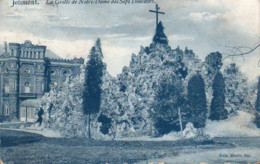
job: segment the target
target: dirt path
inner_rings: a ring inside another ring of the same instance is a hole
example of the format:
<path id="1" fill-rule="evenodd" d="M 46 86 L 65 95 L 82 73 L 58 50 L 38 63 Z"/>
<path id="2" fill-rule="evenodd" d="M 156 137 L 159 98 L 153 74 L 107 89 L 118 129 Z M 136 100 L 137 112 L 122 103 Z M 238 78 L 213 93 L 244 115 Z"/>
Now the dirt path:
<path id="1" fill-rule="evenodd" d="M 39 129 L 23 129 L 7 128 L 0 128 L 0 130 L 4 130 L 17 131 L 24 132 L 28 133 L 39 134 L 45 137 L 58 138 L 62 138 L 62 135 L 59 133 L 52 130 L 46 129 L 43 130 Z"/>

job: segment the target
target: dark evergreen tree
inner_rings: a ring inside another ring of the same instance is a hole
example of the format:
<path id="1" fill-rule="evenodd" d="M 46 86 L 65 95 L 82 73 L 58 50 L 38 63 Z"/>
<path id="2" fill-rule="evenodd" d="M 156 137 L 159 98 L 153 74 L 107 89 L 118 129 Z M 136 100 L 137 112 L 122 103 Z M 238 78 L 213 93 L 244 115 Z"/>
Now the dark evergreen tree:
<path id="1" fill-rule="evenodd" d="M 225 102 L 225 84 L 223 76 L 221 72 L 218 72 L 215 77 L 214 80 L 212 88 L 213 90 L 213 97 L 211 103 L 210 110 L 210 114 L 209 119 L 214 120 L 222 120 L 227 119 L 228 115 L 228 113 L 226 109 L 224 108 Z"/>
<path id="2" fill-rule="evenodd" d="M 257 98 L 255 106 L 256 112 L 255 110 L 255 115 L 256 119 L 255 117 L 255 122 L 258 128 L 260 128 L 260 76 L 259 78 L 258 85 L 258 89 Z"/>
<path id="3" fill-rule="evenodd" d="M 89 59 L 86 65 L 85 72 L 85 83 L 84 85 L 85 89 L 83 93 L 83 106 L 84 114 L 89 117 L 88 130 L 88 135 L 90 139 L 91 137 L 90 127 L 91 119 L 91 114 L 94 114 L 99 112 L 101 103 L 101 94 L 102 90 L 101 89 L 103 72 L 105 68 L 105 65 L 102 60 L 103 56 L 101 48 L 101 44 L 100 39 L 97 39 L 96 44 L 97 45 L 93 46 L 88 57 Z"/>
<path id="4" fill-rule="evenodd" d="M 154 43 L 159 43 L 163 44 L 168 45 L 168 41 L 167 37 L 164 32 L 164 28 L 162 22 L 160 21 L 157 26 L 156 28 L 156 32 L 154 37 L 153 40 Z"/>
<path id="5" fill-rule="evenodd" d="M 207 111 L 207 107 L 206 103 L 207 103 L 206 99 L 205 90 L 205 86 L 204 81 L 202 77 L 198 72 L 197 74 L 190 78 L 189 82 L 188 83 L 188 97 L 187 95 L 188 101 L 188 107 L 186 113 L 187 120 L 193 124 L 195 128 L 201 128 L 205 127 Z"/>
<path id="6" fill-rule="evenodd" d="M 180 79 L 175 75 L 171 75 L 170 77 L 163 77 L 160 82 L 160 85 L 156 93 L 153 108 L 152 118 L 153 118 L 155 128 L 156 128 L 158 135 L 163 135 L 168 133 L 171 131 L 180 131 L 179 117 L 178 110 L 182 105 L 182 101 L 183 97 L 182 95 L 183 91 L 183 87 Z"/>

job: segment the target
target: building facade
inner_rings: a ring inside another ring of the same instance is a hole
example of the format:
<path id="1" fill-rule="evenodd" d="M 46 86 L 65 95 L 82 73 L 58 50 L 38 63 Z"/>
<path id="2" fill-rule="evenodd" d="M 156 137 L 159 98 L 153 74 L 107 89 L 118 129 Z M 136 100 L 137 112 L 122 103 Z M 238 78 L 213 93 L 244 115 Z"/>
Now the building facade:
<path id="1" fill-rule="evenodd" d="M 40 105 L 40 99 L 44 94 L 45 92 L 49 91 L 51 87 L 55 86 L 59 86 L 65 81 L 68 76 L 77 76 L 80 72 L 80 68 L 84 61 L 82 58 L 75 58 L 71 60 L 63 59 L 52 59 L 45 56 L 46 50 L 46 46 L 38 45 L 33 45 L 30 41 L 26 41 L 22 44 L 14 43 L 9 43 L 9 46 L 5 45 L 4 53 L 0 57 L 0 118 L 8 120 L 14 119 L 18 119 L 21 121 L 31 122 L 35 119 L 33 118 L 36 110 L 37 111 Z"/>

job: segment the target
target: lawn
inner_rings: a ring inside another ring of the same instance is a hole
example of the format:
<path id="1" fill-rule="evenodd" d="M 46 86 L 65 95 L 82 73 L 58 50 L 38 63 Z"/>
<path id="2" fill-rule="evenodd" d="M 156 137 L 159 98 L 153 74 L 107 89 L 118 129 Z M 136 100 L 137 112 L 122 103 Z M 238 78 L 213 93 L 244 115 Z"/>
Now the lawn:
<path id="1" fill-rule="evenodd" d="M 227 142 L 224 140 L 219 139 L 205 142 L 196 142 L 192 140 L 172 141 L 100 141 L 82 138 L 47 138 L 40 135 L 17 131 L 3 130 L 0 129 L 0 135 L 2 142 L 0 152 L 0 158 L 6 163 L 23 164 L 34 163 L 70 163 L 74 164 L 81 163 L 96 163 L 100 164 L 104 163 L 134 163 L 140 161 L 151 159 L 162 158 L 172 156 L 178 156 L 180 150 L 188 150 L 195 149 L 205 150 L 225 148 L 234 147 L 233 141 Z"/>

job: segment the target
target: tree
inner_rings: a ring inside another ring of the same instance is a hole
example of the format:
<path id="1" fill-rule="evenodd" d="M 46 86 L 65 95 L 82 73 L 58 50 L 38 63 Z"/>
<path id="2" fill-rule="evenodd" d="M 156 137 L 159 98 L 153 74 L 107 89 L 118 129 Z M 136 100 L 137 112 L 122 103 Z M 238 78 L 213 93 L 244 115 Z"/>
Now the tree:
<path id="1" fill-rule="evenodd" d="M 226 109 L 224 108 L 225 102 L 225 84 L 223 76 L 221 72 L 218 72 L 215 77 L 214 80 L 212 88 L 213 88 L 213 97 L 211 103 L 210 110 L 210 114 L 209 119 L 214 120 L 222 120 L 227 119 L 228 115 L 228 113 Z"/>
<path id="2" fill-rule="evenodd" d="M 201 128 L 205 127 L 207 111 L 207 107 L 206 103 L 207 103 L 206 99 L 205 90 L 205 86 L 204 81 L 201 75 L 197 72 L 197 74 L 191 77 L 188 83 L 188 97 L 187 95 L 188 101 L 188 108 L 186 113 L 187 115 L 187 120 L 193 124 L 195 128 Z"/>
<path id="3" fill-rule="evenodd" d="M 254 111 L 254 107 L 255 99 L 254 101 L 255 94 L 254 90 L 249 84 L 247 79 L 249 79 L 239 70 L 239 66 L 238 68 L 235 63 L 232 63 L 228 66 L 226 66 L 223 72 L 223 76 L 225 81 L 225 108 L 228 112 L 230 116 L 230 114 L 234 114 L 239 110 L 250 112 Z"/>
<path id="4" fill-rule="evenodd" d="M 178 108 L 180 108 L 182 104 L 183 95 L 182 97 L 183 87 L 181 81 L 176 75 L 172 75 L 169 77 L 163 77 L 161 81 L 160 80 L 160 85 L 157 91 L 155 96 L 154 109 L 152 116 L 154 121 L 154 125 L 159 135 L 163 135 L 168 133 L 173 130 L 176 131 L 180 131 L 180 126 Z"/>
<path id="5" fill-rule="evenodd" d="M 156 28 L 156 32 L 154 37 L 153 40 L 154 43 L 159 43 L 163 44 L 168 45 L 168 41 L 167 37 L 164 32 L 164 28 L 162 22 L 160 21 L 157 26 Z"/>
<path id="6" fill-rule="evenodd" d="M 213 73 L 214 73 L 219 70 L 220 70 L 220 69 L 222 66 L 223 65 L 222 60 L 222 54 L 218 52 L 214 52 L 210 53 L 205 59 L 205 62 L 208 66 L 208 74 Z"/>
<path id="7" fill-rule="evenodd" d="M 91 138 L 90 126 L 91 120 L 91 114 L 95 114 L 99 112 L 101 103 L 101 96 L 102 88 L 101 90 L 103 72 L 105 68 L 105 65 L 102 60 L 103 56 L 101 48 L 101 44 L 100 39 L 98 39 L 97 38 L 96 45 L 92 47 L 89 57 L 88 56 L 89 59 L 86 65 L 85 72 L 85 83 L 84 85 L 85 89 L 83 95 L 83 110 L 85 115 L 88 116 L 89 120 L 88 125 L 88 137 Z"/>
<path id="8" fill-rule="evenodd" d="M 227 55 L 224 59 L 223 57 L 223 61 L 228 58 L 231 57 L 242 56 L 250 54 L 255 51 L 259 46 L 260 48 L 260 43 L 256 43 L 253 47 L 243 46 L 234 46 L 236 47 L 230 46 L 225 46 L 229 48 L 229 51 L 232 53 L 227 54 Z"/>
<path id="9" fill-rule="evenodd" d="M 210 88 L 211 85 L 212 87 L 212 82 L 216 74 L 221 68 L 223 64 L 222 61 L 222 54 L 218 52 L 213 52 L 208 55 L 207 56 L 205 59 L 205 65 L 204 63 L 207 72 L 206 75 L 207 73 L 206 80 L 207 82 L 206 87 L 209 88 Z"/>
<path id="10" fill-rule="evenodd" d="M 259 76 L 258 87 L 257 98 L 255 106 L 256 111 L 255 112 L 255 118 L 256 116 L 255 122 L 258 128 L 260 128 L 260 78 Z"/>

